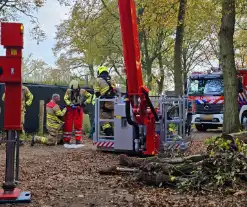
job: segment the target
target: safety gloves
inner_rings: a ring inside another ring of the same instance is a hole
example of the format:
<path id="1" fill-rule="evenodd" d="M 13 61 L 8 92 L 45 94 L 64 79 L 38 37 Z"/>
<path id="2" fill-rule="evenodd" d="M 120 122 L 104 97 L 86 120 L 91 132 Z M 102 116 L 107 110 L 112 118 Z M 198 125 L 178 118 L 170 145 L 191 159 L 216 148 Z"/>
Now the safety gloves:
<path id="1" fill-rule="evenodd" d="M 30 106 L 32 102 L 28 101 L 26 101 L 26 106 L 30 107 L 28 106 Z"/>
<path id="2" fill-rule="evenodd" d="M 67 107 L 66 106 L 65 104 L 64 104 L 62 105 L 60 105 L 60 109 L 62 110 Z"/>

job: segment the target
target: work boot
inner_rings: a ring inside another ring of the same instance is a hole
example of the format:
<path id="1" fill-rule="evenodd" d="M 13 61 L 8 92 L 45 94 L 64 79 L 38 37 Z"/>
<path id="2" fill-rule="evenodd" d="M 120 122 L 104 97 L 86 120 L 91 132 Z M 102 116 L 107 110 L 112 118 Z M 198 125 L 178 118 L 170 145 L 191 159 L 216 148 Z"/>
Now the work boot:
<path id="1" fill-rule="evenodd" d="M 69 141 L 64 141 L 64 144 L 71 144 L 71 142 Z"/>
<path id="2" fill-rule="evenodd" d="M 81 141 L 80 140 L 76 140 L 76 145 L 81 144 Z"/>
<path id="3" fill-rule="evenodd" d="M 24 142 L 21 140 L 19 140 L 19 146 L 24 146 Z"/>
<path id="4" fill-rule="evenodd" d="M 56 144 L 59 145 L 63 145 L 64 144 L 64 140 L 62 139 Z"/>
<path id="5" fill-rule="evenodd" d="M 35 136 L 33 134 L 31 142 L 31 146 L 34 146 L 35 144 Z"/>
<path id="6" fill-rule="evenodd" d="M 45 144 L 48 146 L 55 146 L 57 144 L 53 142 L 49 142 Z"/>
<path id="7" fill-rule="evenodd" d="M 95 131 L 95 125 L 92 126 L 94 127 L 92 127 L 88 138 L 92 140 L 93 139 L 93 135 Z"/>
<path id="8" fill-rule="evenodd" d="M 94 140 L 93 139 L 93 134 L 95 133 L 90 132 L 89 137 L 88 135 L 88 139 Z"/>
<path id="9" fill-rule="evenodd" d="M 20 133 L 19 142 L 19 146 L 24 146 L 24 141 L 22 140 L 26 138 L 25 131 L 22 131 L 21 135 Z"/>

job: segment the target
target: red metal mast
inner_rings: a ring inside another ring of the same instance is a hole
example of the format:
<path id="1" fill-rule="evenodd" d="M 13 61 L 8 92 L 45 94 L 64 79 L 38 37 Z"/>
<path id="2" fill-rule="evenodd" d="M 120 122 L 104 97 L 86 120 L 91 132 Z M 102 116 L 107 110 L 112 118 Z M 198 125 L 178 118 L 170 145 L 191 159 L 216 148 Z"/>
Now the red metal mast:
<path id="1" fill-rule="evenodd" d="M 149 89 L 145 86 L 143 84 L 140 53 L 140 49 L 138 37 L 137 18 L 136 13 L 136 9 L 135 5 L 134 0 L 119 0 L 118 2 L 119 8 L 123 47 L 124 61 L 126 69 L 127 83 L 127 94 L 129 101 L 131 104 L 136 124 L 145 126 L 146 131 L 145 140 L 145 147 L 142 154 L 151 155 L 157 154 L 159 147 L 159 138 L 155 131 L 155 121 L 158 121 L 158 117 L 156 112 L 148 96 Z M 138 132 L 136 136 L 140 135 L 137 127 L 135 128 Z M 125 103 L 128 104 L 128 101 Z"/>
<path id="2" fill-rule="evenodd" d="M 22 129 L 21 124 L 21 110 L 22 88 L 22 60 L 23 38 L 23 33 L 24 28 L 22 24 L 18 23 L 1 22 L 1 43 L 6 50 L 6 56 L 0 56 L 0 82 L 5 84 L 5 91 L 4 114 L 4 129 L 7 133 L 7 139 L 2 141 L 6 143 L 6 156 L 5 179 L 2 190 L 0 190 L 0 203 L 23 203 L 30 202 L 30 192 L 22 192 L 18 189 L 16 187 L 18 181 L 19 169 L 19 133 Z"/>

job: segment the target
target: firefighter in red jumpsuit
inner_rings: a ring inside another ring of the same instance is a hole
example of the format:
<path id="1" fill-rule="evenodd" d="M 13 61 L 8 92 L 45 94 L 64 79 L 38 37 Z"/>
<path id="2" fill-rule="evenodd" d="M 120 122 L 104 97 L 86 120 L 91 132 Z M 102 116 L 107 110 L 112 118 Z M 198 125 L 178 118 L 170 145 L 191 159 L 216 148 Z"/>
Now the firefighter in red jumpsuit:
<path id="1" fill-rule="evenodd" d="M 77 80 L 72 80 L 70 84 L 68 89 L 65 94 L 64 99 L 67 106 L 67 111 L 65 115 L 64 131 L 63 136 L 65 145 L 66 144 L 70 144 L 72 138 L 73 124 L 74 126 L 75 134 L 76 144 L 81 144 L 82 136 L 82 132 L 83 112 L 83 106 L 90 104 L 92 97 L 92 95 L 84 89 L 81 89 Z"/>

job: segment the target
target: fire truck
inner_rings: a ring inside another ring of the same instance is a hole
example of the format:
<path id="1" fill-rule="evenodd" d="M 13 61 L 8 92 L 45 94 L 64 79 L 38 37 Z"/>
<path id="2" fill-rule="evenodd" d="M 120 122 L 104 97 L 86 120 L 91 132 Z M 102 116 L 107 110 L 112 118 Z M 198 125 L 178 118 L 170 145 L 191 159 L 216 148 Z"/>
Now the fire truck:
<path id="1" fill-rule="evenodd" d="M 212 68 L 214 69 L 205 72 L 194 72 L 189 76 L 187 88 L 186 92 L 188 97 L 188 111 L 191 116 L 191 123 L 195 124 L 197 131 L 205 131 L 208 129 L 216 129 L 223 126 L 223 121 L 224 94 L 223 74 L 221 70 Z M 239 97 L 238 95 L 239 111 L 239 118 L 241 123 L 243 123 L 244 118 L 247 117 L 247 69 L 239 69 L 238 72 L 238 89 Z"/>

